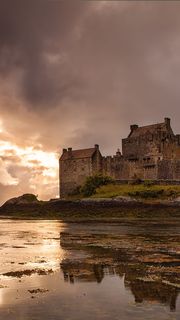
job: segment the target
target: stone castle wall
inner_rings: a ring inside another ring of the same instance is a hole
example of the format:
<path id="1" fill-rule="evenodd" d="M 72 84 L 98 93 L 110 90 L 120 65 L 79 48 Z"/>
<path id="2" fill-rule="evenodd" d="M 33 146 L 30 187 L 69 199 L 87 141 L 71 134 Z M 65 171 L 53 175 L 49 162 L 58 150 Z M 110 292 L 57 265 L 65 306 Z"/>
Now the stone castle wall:
<path id="1" fill-rule="evenodd" d="M 97 149 L 92 157 L 78 158 L 73 158 L 71 149 L 68 154 L 68 151 L 66 151 L 68 155 L 66 161 L 60 159 L 59 164 L 59 184 L 60 194 L 62 198 L 63 198 L 69 194 L 71 194 L 75 189 L 83 184 L 88 176 L 91 176 L 97 173 L 103 172 L 101 167 L 102 165 L 101 161 L 102 157 L 98 149 Z"/>
<path id="2" fill-rule="evenodd" d="M 75 159 L 70 159 L 63 161 L 60 162 L 60 170 L 59 174 L 60 174 L 59 178 L 60 184 L 60 193 L 62 198 L 68 194 L 70 194 L 79 186 L 83 184 L 87 176 L 91 176 L 93 171 L 92 170 L 92 163 L 91 159 L 87 158 L 85 159 L 79 159 L 73 160 Z"/>
<path id="3" fill-rule="evenodd" d="M 142 179 L 156 179 L 157 177 L 157 166 L 153 161 L 149 162 L 151 163 L 145 164 L 141 161 L 131 160 L 131 161 L 123 159 L 123 158 L 119 159 L 111 157 L 112 158 L 108 157 L 107 158 L 103 158 L 103 168 L 102 173 L 106 175 L 113 177 L 116 181 L 117 179 L 121 180 L 141 178 Z"/>

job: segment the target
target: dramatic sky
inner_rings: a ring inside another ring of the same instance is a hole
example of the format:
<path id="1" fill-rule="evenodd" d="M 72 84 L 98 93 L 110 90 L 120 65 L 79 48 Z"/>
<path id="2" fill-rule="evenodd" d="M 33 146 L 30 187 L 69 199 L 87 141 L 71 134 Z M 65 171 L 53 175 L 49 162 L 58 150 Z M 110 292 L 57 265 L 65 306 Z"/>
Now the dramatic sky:
<path id="1" fill-rule="evenodd" d="M 129 125 L 135 123 L 142 125 L 164 121 L 163 117 L 171 117 L 174 131 L 178 134 L 180 111 L 180 1 L 113 1 L 7 0 L 0 0 L 0 203 L 11 197 L 28 192 L 38 194 L 40 199 L 49 199 L 58 195 L 58 157 L 63 147 L 84 148 L 99 143 L 102 154 L 113 154 L 121 144 L 121 138 L 126 137 L 129 131 Z"/>

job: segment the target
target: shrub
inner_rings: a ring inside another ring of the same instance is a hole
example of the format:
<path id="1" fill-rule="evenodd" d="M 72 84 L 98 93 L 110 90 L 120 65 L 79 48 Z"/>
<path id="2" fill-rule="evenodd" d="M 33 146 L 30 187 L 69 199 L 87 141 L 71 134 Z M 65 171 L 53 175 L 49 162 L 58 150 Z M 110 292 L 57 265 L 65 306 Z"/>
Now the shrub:
<path id="1" fill-rule="evenodd" d="M 76 196 L 80 195 L 81 191 L 81 187 L 79 186 L 77 186 L 73 191 L 69 192 L 68 196 Z"/>
<path id="2" fill-rule="evenodd" d="M 159 198 L 159 197 L 164 195 L 164 190 L 162 189 L 158 190 L 150 190 L 140 191 L 136 191 L 128 192 L 128 195 L 132 197 L 137 197 L 147 199 L 155 198 Z"/>
<path id="3" fill-rule="evenodd" d="M 96 189 L 101 186 L 106 185 L 112 183 L 113 183 L 114 180 L 110 177 L 108 176 L 104 176 L 100 174 L 98 174 L 93 176 L 87 177 L 85 184 L 81 187 L 81 192 L 83 195 L 84 196 L 90 196 L 96 193 Z"/>
<path id="4" fill-rule="evenodd" d="M 136 174 L 135 173 L 132 177 L 132 180 L 129 181 L 128 184 L 133 185 L 140 185 L 142 182 L 141 178 Z"/>
<path id="5" fill-rule="evenodd" d="M 153 180 L 145 180 L 143 184 L 145 187 L 150 187 L 154 185 L 155 184 Z"/>

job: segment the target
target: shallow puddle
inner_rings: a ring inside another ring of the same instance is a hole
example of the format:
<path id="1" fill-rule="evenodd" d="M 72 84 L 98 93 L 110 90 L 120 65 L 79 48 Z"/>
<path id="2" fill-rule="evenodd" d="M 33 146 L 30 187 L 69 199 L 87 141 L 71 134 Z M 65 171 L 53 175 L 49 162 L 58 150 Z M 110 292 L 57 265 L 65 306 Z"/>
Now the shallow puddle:
<path id="1" fill-rule="evenodd" d="M 179 224 L 155 224 L 144 223 L 131 225 L 125 224 L 107 224 L 97 223 L 85 224 L 65 223 L 57 221 L 8 220 L 2 219 L 0 229 L 0 319 L 16 320 L 63 319 L 75 320 L 88 319 L 112 319 L 133 320 L 150 319 L 167 320 L 180 319 L 180 271 Z"/>

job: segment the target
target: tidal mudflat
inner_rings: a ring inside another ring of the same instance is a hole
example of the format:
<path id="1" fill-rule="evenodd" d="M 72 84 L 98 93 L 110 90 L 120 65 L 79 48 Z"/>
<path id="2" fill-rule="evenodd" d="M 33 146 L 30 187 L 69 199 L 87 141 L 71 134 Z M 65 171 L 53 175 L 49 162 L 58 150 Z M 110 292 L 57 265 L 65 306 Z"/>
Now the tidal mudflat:
<path id="1" fill-rule="evenodd" d="M 42 220 L 19 220 L 1 219 L 0 234 L 0 319 L 9 320 L 70 319 L 74 320 L 89 319 L 106 319 L 139 320 L 143 319 L 176 320 L 180 319 L 180 246 L 180 229 L 178 221 L 153 221 L 110 223 L 65 223 L 60 221 Z"/>

